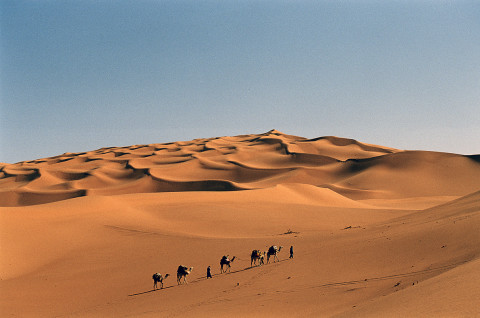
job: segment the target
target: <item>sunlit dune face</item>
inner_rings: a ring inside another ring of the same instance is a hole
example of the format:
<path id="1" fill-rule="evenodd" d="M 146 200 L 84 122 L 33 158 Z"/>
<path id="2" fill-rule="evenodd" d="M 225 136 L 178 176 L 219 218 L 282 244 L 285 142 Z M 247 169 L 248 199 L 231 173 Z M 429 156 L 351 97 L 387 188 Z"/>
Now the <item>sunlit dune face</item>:
<path id="1" fill-rule="evenodd" d="M 466 156 L 441 153 L 406 151 L 362 143 L 349 138 L 325 137 L 310 139 L 285 134 L 273 130 L 264 134 L 214 138 L 162 144 L 140 145 L 125 147 L 110 147 L 82 153 L 67 153 L 54 157 L 2 166 L 0 174 L 0 205 L 7 206 L 33 205 L 89 195 L 111 195 L 135 193 L 194 191 L 228 191 L 262 189 L 290 183 L 304 184 L 332 190 L 348 198 L 361 199 L 403 198 L 435 195 L 462 195 L 473 191 L 478 184 L 475 179 L 480 176 L 477 162 Z"/>
<path id="2" fill-rule="evenodd" d="M 308 139 L 271 131 L 264 134 L 214 138 L 171 143 L 108 148 L 1 166 L 0 179 L 0 289 L 0 312 L 6 316 L 35 317 L 108 317 L 121 316 L 144 317 L 331 317 L 374 317 L 479 316 L 478 293 L 480 243 L 480 164 L 475 157 L 424 151 L 405 151 L 334 137 Z M 176 277 L 180 265 L 188 269 L 188 275 Z M 152 277 L 156 272 L 164 279 L 155 286 Z M 275 255 L 269 253 L 273 245 L 278 247 Z"/>

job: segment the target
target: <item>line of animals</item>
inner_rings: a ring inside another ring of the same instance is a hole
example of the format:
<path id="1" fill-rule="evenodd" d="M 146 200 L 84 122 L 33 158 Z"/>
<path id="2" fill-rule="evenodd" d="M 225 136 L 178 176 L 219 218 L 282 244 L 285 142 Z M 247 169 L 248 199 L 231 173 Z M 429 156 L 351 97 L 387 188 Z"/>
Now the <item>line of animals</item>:
<path id="1" fill-rule="evenodd" d="M 279 261 L 277 254 L 282 250 L 283 246 L 270 246 L 268 251 L 253 250 L 251 253 L 251 268 L 255 265 L 257 266 L 257 260 L 258 262 L 258 266 L 264 265 L 265 255 L 267 256 L 267 263 L 268 265 L 271 256 L 273 256 L 273 262 Z M 186 277 L 193 271 L 193 267 L 188 267 L 180 265 L 177 270 L 177 283 L 178 285 L 182 284 L 182 278 L 184 283 L 188 283 Z M 231 267 L 231 263 L 235 260 L 235 256 L 229 259 L 228 255 L 224 255 L 220 261 L 221 273 L 229 271 Z M 155 273 L 152 277 L 154 282 L 154 290 L 158 288 L 158 283 L 160 283 L 160 288 L 163 288 L 163 281 L 171 275 L 167 274 L 163 275 L 159 273 Z M 210 265 L 207 270 L 207 278 L 211 278 Z M 293 258 L 293 245 L 290 249 L 290 258 Z"/>

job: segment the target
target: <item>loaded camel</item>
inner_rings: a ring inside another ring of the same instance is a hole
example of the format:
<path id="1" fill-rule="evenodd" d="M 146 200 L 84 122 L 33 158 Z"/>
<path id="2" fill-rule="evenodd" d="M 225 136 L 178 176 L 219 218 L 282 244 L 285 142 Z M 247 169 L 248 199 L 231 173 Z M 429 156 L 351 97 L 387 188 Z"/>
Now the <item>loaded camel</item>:
<path id="1" fill-rule="evenodd" d="M 163 276 L 159 273 L 154 273 L 152 277 L 154 282 L 154 291 L 157 287 L 157 283 L 159 282 L 161 286 L 160 288 L 162 289 L 163 287 L 163 280 L 170 276 L 169 274 L 165 274 L 165 276 Z"/>
<path id="2" fill-rule="evenodd" d="M 260 250 L 253 250 L 251 254 L 251 267 L 253 267 L 253 265 L 256 265 L 256 261 L 259 260 L 259 266 L 263 265 L 264 263 L 264 257 L 266 253 L 264 250 L 263 255 Z"/>
<path id="3" fill-rule="evenodd" d="M 183 279 L 184 283 L 188 284 L 187 279 L 186 281 L 186 276 L 192 272 L 193 268 L 193 267 L 188 268 L 188 267 L 181 265 L 180 265 L 177 270 L 177 283 L 180 284 L 181 284 L 181 280 L 183 276 Z"/>
<path id="4" fill-rule="evenodd" d="M 235 260 L 235 256 L 231 259 L 228 258 L 228 255 L 224 255 L 220 261 L 221 271 L 221 273 L 225 272 L 230 271 L 231 263 Z M 225 271 L 224 270 L 224 265 L 226 266 Z"/>
<path id="5" fill-rule="evenodd" d="M 280 252 L 283 247 L 284 246 L 278 246 L 280 247 L 275 246 L 271 246 L 268 250 L 267 255 L 267 265 L 269 262 L 270 256 L 274 255 L 273 256 L 274 263 L 276 258 L 278 262 L 279 260 L 277 254 Z"/>

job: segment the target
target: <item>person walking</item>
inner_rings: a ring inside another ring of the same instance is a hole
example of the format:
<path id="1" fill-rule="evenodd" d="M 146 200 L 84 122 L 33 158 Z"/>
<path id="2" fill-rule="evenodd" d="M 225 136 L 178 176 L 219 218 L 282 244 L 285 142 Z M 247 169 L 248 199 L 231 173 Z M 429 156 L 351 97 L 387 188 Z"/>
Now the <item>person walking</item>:
<path id="1" fill-rule="evenodd" d="M 290 257 L 288 258 L 293 258 L 293 252 L 294 254 L 293 250 L 293 246 L 291 246 L 290 249 Z"/>
<path id="2" fill-rule="evenodd" d="M 210 278 L 212 278 L 211 272 L 211 268 L 209 265 L 207 268 L 207 279 Z"/>

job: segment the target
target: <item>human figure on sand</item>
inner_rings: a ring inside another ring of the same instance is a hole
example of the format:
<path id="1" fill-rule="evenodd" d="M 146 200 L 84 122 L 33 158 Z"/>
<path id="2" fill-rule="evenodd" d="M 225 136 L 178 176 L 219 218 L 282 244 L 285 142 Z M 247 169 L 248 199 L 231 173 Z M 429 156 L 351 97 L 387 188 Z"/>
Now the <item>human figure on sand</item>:
<path id="1" fill-rule="evenodd" d="M 164 275 L 166 276 L 163 276 L 159 273 L 154 273 L 152 277 L 154 282 L 154 290 L 158 289 L 157 288 L 157 283 L 160 283 L 161 287 L 159 288 L 163 289 L 163 280 L 164 280 L 171 275 L 167 274 Z"/>
<path id="2" fill-rule="evenodd" d="M 212 278 L 211 272 L 211 268 L 209 265 L 207 268 L 207 277 L 206 275 L 207 279 L 209 278 Z"/>
<path id="3" fill-rule="evenodd" d="M 220 261 L 221 271 L 221 273 L 225 272 L 230 271 L 231 265 L 235 259 L 235 256 L 231 259 L 228 258 L 228 255 L 224 255 Z M 226 267 L 224 272 L 224 266 Z"/>
<path id="4" fill-rule="evenodd" d="M 180 284 L 181 284 L 181 279 L 183 278 L 184 283 L 188 284 L 186 277 L 188 275 L 193 271 L 193 267 L 188 268 L 188 267 L 181 265 L 180 265 L 177 270 L 177 283 Z"/>
<path id="5" fill-rule="evenodd" d="M 293 246 L 291 246 L 290 249 L 290 257 L 288 258 L 294 258 L 293 253 L 294 253 L 293 250 Z"/>

